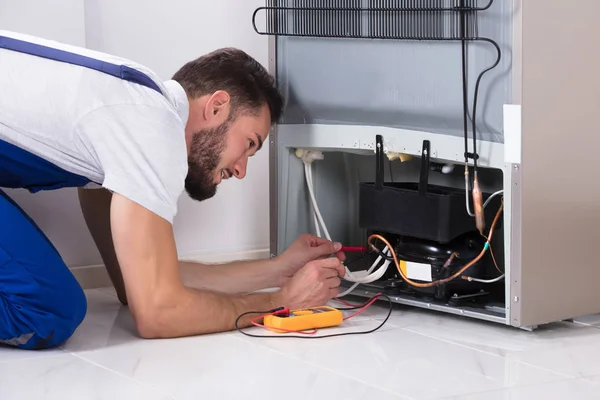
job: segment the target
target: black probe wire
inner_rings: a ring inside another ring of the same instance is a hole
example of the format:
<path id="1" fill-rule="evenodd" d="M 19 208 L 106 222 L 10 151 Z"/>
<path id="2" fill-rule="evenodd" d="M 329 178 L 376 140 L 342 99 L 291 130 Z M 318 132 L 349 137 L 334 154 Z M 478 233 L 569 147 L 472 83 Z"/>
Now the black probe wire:
<path id="1" fill-rule="evenodd" d="M 385 297 L 388 300 L 389 310 L 385 319 L 375 328 L 365 331 L 346 332 L 334 334 L 315 336 L 301 336 L 281 334 L 275 335 L 257 335 L 246 332 L 241 328 L 239 326 L 239 320 L 245 316 L 253 314 L 262 314 L 269 315 L 274 313 L 283 309 L 283 307 L 268 311 L 250 311 L 242 314 L 235 320 L 235 326 L 237 331 L 247 336 L 255 338 L 287 338 L 310 339 L 316 339 L 343 336 L 367 334 L 372 333 L 383 327 L 390 317 L 393 310 L 393 302 L 386 294 L 380 294 L 371 298 L 363 305 L 361 307 L 340 309 L 338 310 L 352 310 L 363 307 L 375 298 Z"/>

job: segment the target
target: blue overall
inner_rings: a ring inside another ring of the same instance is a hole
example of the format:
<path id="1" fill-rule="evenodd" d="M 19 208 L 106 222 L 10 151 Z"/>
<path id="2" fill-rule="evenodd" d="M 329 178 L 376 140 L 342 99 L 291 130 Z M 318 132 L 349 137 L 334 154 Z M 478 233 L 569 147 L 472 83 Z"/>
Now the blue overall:
<path id="1" fill-rule="evenodd" d="M 26 349 L 41 349 L 54 347 L 63 343 L 71 336 L 84 319 L 88 307 L 83 291 L 54 246 L 34 222 L 5 192 L 0 189 L 0 344 L 14 346 Z M 43 190 L 53 190 L 68 187 L 82 187 L 90 182 L 87 178 L 69 172 L 35 155 L 0 139 L 0 187 L 26 189 L 33 193 Z M 0 36 L 0 48 L 29 54 L 100 71 L 116 77 L 148 87 L 161 93 L 160 89 L 149 77 L 127 66 L 117 65 L 64 51 Z"/>

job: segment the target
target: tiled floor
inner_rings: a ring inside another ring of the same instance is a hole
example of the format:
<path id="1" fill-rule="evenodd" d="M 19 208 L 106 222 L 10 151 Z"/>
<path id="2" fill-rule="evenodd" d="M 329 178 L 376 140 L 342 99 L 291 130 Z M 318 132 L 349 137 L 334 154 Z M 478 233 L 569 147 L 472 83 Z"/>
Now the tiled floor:
<path id="1" fill-rule="evenodd" d="M 0 400 L 43 399 L 149 399 L 328 399 L 473 399 L 600 399 L 600 316 L 591 316 L 572 323 L 558 323 L 531 333 L 482 322 L 397 306 L 385 327 L 372 334 L 312 340 L 250 338 L 236 332 L 172 340 L 146 341 L 136 338 L 131 317 L 126 307 L 121 307 L 112 289 L 87 290 L 89 305 L 88 316 L 74 337 L 62 348 L 39 353 L 0 348 Z M 375 327 L 387 312 L 385 307 L 375 306 L 349 322 L 343 330 L 362 330 Z"/>

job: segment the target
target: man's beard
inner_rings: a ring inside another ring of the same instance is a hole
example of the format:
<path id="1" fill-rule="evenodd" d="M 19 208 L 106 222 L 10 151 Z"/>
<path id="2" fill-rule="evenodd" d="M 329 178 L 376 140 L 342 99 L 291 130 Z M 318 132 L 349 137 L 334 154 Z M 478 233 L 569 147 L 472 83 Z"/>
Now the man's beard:
<path id="1" fill-rule="evenodd" d="M 185 182 L 185 188 L 189 196 L 194 200 L 201 201 L 211 198 L 217 193 L 217 184 L 214 183 L 215 174 L 220 161 L 221 155 L 225 148 L 226 140 L 226 134 L 229 128 L 231 121 L 227 121 L 215 128 L 201 130 L 193 135 L 190 152 L 188 159 L 188 173 Z"/>

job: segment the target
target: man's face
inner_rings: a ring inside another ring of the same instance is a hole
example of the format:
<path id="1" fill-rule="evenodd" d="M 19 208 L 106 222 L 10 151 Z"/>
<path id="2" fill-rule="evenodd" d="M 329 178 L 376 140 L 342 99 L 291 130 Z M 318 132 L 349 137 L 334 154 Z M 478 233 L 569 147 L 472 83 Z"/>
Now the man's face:
<path id="1" fill-rule="evenodd" d="M 233 176 L 242 179 L 246 176 L 248 159 L 258 151 L 266 140 L 270 127 L 270 113 L 266 105 L 254 113 L 241 112 L 233 121 L 226 107 L 211 111 L 205 119 L 194 116 L 193 102 L 189 119 L 187 135 L 188 139 L 188 173 L 185 184 L 186 191 L 191 198 L 200 201 L 212 198 L 216 194 L 218 183 Z"/>

